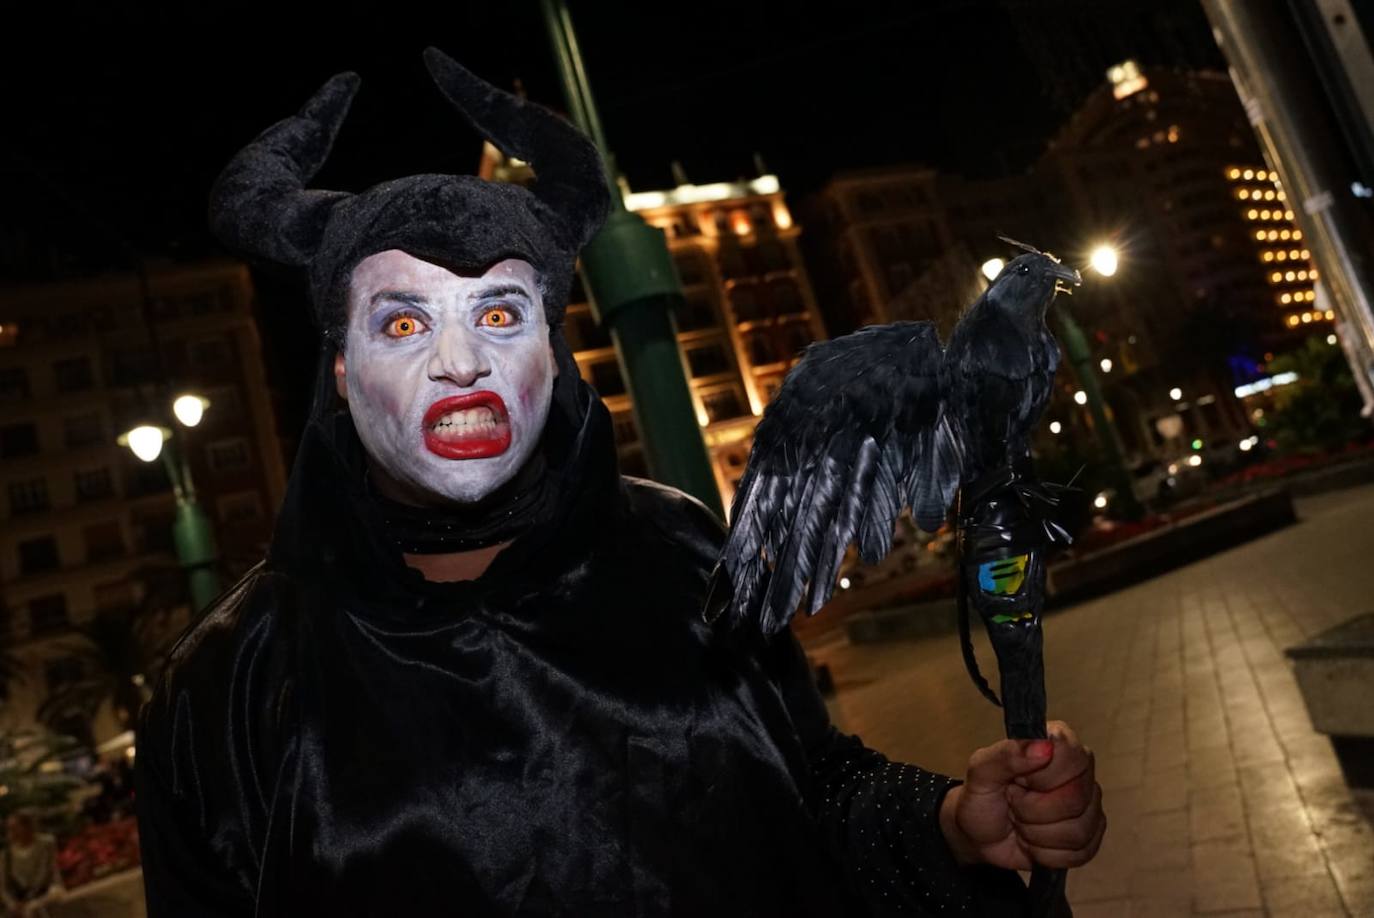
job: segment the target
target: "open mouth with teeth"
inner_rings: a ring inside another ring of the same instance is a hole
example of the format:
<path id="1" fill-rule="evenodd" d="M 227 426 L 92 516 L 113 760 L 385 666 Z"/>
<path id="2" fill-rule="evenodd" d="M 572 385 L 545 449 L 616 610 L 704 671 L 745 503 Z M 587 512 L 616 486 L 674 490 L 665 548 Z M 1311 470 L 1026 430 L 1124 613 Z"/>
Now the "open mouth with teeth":
<path id="1" fill-rule="evenodd" d="M 478 391 L 441 400 L 428 407 L 423 419 L 423 437 L 426 448 L 437 455 L 451 459 L 467 459 L 491 457 L 505 452 L 510 446 L 511 432 L 507 410 L 500 396 L 491 391 Z"/>

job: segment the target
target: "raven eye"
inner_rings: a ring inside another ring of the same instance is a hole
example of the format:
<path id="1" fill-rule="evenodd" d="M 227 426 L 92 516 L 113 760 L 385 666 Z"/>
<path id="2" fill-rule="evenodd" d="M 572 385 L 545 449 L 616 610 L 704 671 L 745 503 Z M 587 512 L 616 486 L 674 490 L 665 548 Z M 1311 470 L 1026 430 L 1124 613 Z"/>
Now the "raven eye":
<path id="1" fill-rule="evenodd" d="M 1030 273 L 1030 269 L 1028 265 L 1023 264 L 1023 265 L 1018 266 L 1017 273 L 1020 275 L 1027 275 Z"/>

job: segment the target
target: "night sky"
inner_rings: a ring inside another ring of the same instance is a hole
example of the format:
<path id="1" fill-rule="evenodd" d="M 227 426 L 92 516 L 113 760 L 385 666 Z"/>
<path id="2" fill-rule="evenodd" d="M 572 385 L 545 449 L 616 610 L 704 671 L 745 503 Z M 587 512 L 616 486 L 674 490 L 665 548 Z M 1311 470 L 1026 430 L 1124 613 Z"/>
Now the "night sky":
<path id="1" fill-rule="evenodd" d="M 7 281 L 39 281 L 63 275 L 129 270 L 134 258 L 190 258 L 223 253 L 205 230 L 204 201 L 214 177 L 238 148 L 271 123 L 294 112 L 330 74 L 351 68 L 362 75 L 363 87 L 316 187 L 357 190 L 390 178 L 423 172 L 466 173 L 476 169 L 481 142 L 439 96 L 421 62 L 421 50 L 434 43 L 499 87 L 521 81 L 531 99 L 562 109 L 561 88 L 536 0 L 477 3 L 347 2 L 322 5 L 311 19 L 308 4 L 264 3 L 145 5 L 29 3 L 24 24 L 0 37 L 0 177 L 7 191 L 0 212 L 0 266 Z M 634 189 L 672 187 L 671 161 L 680 160 L 690 180 L 701 184 L 753 174 L 756 151 L 795 201 L 843 169 L 914 161 L 970 176 L 1024 170 L 1073 107 L 1102 80 L 1106 66 L 1128 56 L 1164 65 L 1219 63 L 1197 0 L 919 0 L 798 4 L 752 0 L 680 3 L 567 0 L 610 143 Z M 255 271 L 265 352 L 286 433 L 296 429 L 303 415 L 315 348 L 300 277 L 259 266 Z"/>
<path id="2" fill-rule="evenodd" d="M 94 259 L 116 237 L 145 254 L 197 254 L 214 248 L 204 231 L 203 204 L 208 186 L 235 149 L 272 121 L 291 113 L 330 73 L 350 68 L 361 73 L 364 85 L 319 186 L 358 189 L 387 178 L 424 171 L 469 172 L 475 168 L 480 142 L 443 103 L 423 69 L 419 51 L 434 43 L 498 86 L 521 80 L 531 98 L 561 109 L 563 101 L 536 0 L 477 3 L 337 3 L 309 18 L 304 4 L 183 4 L 173 7 L 54 4 L 45 24 L 40 3 L 24 7 L 40 20 L 8 31 L 0 61 L 5 111 L 0 166 L 14 192 L 2 218 L 42 238 L 56 237 L 67 250 L 95 245 Z M 675 158 L 699 184 L 751 174 L 756 151 L 791 194 L 805 193 L 842 168 L 915 161 L 974 176 L 1024 168 L 1061 121 L 1027 47 L 1053 45 L 1059 22 L 1026 23 L 1024 0 L 939 0 L 800 4 L 759 2 L 569 2 L 611 145 L 635 189 L 669 187 Z M 1042 0 L 1042 5 L 1093 18 L 1110 28 L 1113 9 L 1140 11 L 1141 2 Z M 1081 58 L 1130 52 L 1130 47 L 1075 47 L 1063 36 L 1065 63 L 1098 75 L 1105 63 Z M 1152 0 L 1152 8 L 1173 9 L 1185 31 L 1207 29 L 1194 0 Z"/>

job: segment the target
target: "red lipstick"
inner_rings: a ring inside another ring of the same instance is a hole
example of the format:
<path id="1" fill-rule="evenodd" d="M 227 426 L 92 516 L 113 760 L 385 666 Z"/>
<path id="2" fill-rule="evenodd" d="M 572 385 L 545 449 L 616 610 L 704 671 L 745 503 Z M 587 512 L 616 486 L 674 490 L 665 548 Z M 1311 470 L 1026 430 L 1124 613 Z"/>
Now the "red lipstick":
<path id="1" fill-rule="evenodd" d="M 450 459 L 469 459 L 490 457 L 502 454 L 509 448 L 511 437 L 508 413 L 503 401 L 495 392 L 482 390 L 442 399 L 432 404 L 426 411 L 423 418 L 423 434 L 425 446 L 434 454 Z M 496 425 L 476 427 L 470 432 L 444 434 L 435 427 L 445 415 L 477 408 L 490 409 Z"/>

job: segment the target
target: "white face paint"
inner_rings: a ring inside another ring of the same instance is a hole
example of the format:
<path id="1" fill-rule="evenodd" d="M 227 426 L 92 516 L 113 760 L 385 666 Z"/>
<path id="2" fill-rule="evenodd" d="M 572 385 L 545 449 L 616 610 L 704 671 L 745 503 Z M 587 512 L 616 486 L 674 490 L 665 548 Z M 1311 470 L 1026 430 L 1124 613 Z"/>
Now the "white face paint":
<path id="1" fill-rule="evenodd" d="M 514 258 L 496 264 L 479 276 L 463 276 L 395 249 L 362 259 L 351 274 L 345 350 L 335 362 L 336 384 L 347 400 L 358 434 L 373 464 L 374 482 L 385 495 L 414 504 L 479 501 L 512 478 L 538 444 L 547 418 L 556 371 L 545 314 L 532 265 Z"/>

